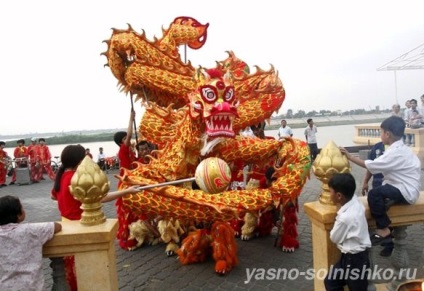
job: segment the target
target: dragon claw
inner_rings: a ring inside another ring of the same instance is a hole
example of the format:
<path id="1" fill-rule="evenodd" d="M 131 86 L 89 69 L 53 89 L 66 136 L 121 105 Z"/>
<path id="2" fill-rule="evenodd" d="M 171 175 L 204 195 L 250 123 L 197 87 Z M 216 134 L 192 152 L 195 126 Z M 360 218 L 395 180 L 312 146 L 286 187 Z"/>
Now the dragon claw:
<path id="1" fill-rule="evenodd" d="M 290 253 L 294 253 L 295 249 L 294 247 L 284 247 L 283 245 L 282 250 L 283 252 Z"/>
<path id="2" fill-rule="evenodd" d="M 134 54 L 129 50 L 127 50 L 126 53 L 127 57 L 127 61 L 132 62 L 136 60 L 136 55 Z"/>
<path id="3" fill-rule="evenodd" d="M 215 268 L 215 272 L 219 275 L 225 275 L 227 272 L 227 264 L 224 260 L 220 260 L 216 262 Z"/>
<path id="4" fill-rule="evenodd" d="M 241 235 L 241 240 L 246 241 L 250 240 L 253 236 L 251 235 Z"/>

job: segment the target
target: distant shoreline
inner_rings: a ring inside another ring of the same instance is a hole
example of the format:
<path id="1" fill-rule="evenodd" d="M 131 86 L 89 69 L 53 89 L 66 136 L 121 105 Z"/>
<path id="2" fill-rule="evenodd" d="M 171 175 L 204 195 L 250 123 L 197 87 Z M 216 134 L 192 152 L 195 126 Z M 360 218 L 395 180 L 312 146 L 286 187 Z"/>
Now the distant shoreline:
<path id="1" fill-rule="evenodd" d="M 125 131 L 127 129 L 102 129 L 98 130 L 73 131 L 67 132 L 44 133 L 16 135 L 0 136 L 0 140 L 6 141 L 6 147 L 15 147 L 17 139 L 25 139 L 25 145 L 31 144 L 30 139 L 34 137 L 38 138 L 42 137 L 46 139 L 46 143 L 50 145 L 65 144 L 69 144 L 105 141 L 113 141 L 113 136 L 115 132 L 121 130 Z M 313 119 L 317 127 L 335 126 L 340 125 L 379 123 L 389 116 L 389 114 L 372 114 L 368 115 L 361 115 L 343 116 L 339 117 L 335 116 L 327 117 L 314 117 Z M 306 127 L 306 122 L 307 116 L 303 119 L 286 119 L 288 125 L 292 128 L 301 128 Z M 271 119 L 271 124 L 266 126 L 266 130 L 274 130 L 280 128 L 281 119 L 274 118 L 276 119 Z"/>
<path id="2" fill-rule="evenodd" d="M 382 117 L 382 118 L 369 119 L 365 120 L 344 120 L 336 121 L 338 120 L 326 121 L 316 121 L 314 120 L 315 125 L 318 127 L 334 126 L 341 125 L 348 125 L 352 124 L 357 125 L 362 124 L 379 123 L 383 121 L 386 117 Z M 306 122 L 301 124 L 300 123 L 296 123 L 290 124 L 290 120 L 288 119 L 287 118 L 288 125 L 292 128 L 302 128 L 307 126 Z M 266 129 L 277 129 L 281 126 L 278 124 L 273 124 L 266 126 Z"/>
<path id="3" fill-rule="evenodd" d="M 355 125 L 364 124 L 381 123 L 385 119 L 391 115 L 390 113 L 376 113 L 372 114 L 353 115 L 331 116 L 323 116 L 311 117 L 317 127 L 333 126 L 344 125 Z M 307 126 L 306 120 L 310 117 L 304 117 L 302 118 L 286 118 L 287 125 L 292 128 L 303 128 Z M 266 129 L 278 129 L 280 126 L 282 118 L 274 118 L 270 120 L 270 124 L 267 124 Z"/>

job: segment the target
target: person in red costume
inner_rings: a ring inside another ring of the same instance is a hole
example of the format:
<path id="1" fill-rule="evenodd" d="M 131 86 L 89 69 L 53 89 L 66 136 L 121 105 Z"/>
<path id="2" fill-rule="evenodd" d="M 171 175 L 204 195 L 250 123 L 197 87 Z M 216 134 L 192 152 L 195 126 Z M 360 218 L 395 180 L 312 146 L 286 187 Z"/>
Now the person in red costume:
<path id="1" fill-rule="evenodd" d="M 43 174 L 43 170 L 45 171 L 51 180 L 55 180 L 55 175 L 52 170 L 51 167 L 51 154 L 49 148 L 45 143 L 45 139 L 43 138 L 39 138 L 39 148 L 40 152 L 39 165 L 39 176 L 41 180 L 44 180 Z"/>
<path id="2" fill-rule="evenodd" d="M 138 149 L 138 154 L 137 161 L 143 164 L 147 164 L 150 162 L 150 158 L 147 156 L 151 154 L 151 146 L 149 142 L 145 140 L 141 140 L 137 145 Z"/>
<path id="3" fill-rule="evenodd" d="M 28 146 L 28 151 L 30 166 L 30 176 L 31 180 L 33 183 L 37 183 L 40 181 L 39 170 L 40 165 L 39 161 L 40 155 L 40 149 L 38 143 L 37 145 L 37 140 L 34 136 L 31 140 L 31 145 Z"/>
<path id="4" fill-rule="evenodd" d="M 17 142 L 17 146 L 14 151 L 15 164 L 17 168 L 23 168 L 28 167 L 28 150 L 26 146 L 25 148 L 25 143 L 24 139 L 19 139 Z M 15 184 L 16 180 L 16 171 L 13 171 L 13 173 L 11 181 L 9 185 L 11 185 Z"/>
<path id="5" fill-rule="evenodd" d="M 243 171 L 244 167 L 244 163 L 243 160 L 236 160 L 229 165 L 231 170 L 231 176 L 230 189 L 233 190 L 244 190 L 245 188 L 244 175 Z M 240 217 L 240 219 L 236 218 L 233 219 L 229 222 L 235 233 L 235 236 L 238 237 L 241 235 L 241 228 L 243 224 L 243 217 Z"/>
<path id="6" fill-rule="evenodd" d="M 255 233 L 260 236 L 265 236 L 270 234 L 280 214 L 276 213 L 277 209 L 279 209 L 283 217 L 279 217 L 280 223 L 283 221 L 283 227 L 280 226 L 280 230 L 283 229 L 283 233 L 277 233 L 280 237 L 279 247 L 285 252 L 292 252 L 299 247 L 297 227 L 298 219 L 297 220 L 298 205 L 298 201 L 289 202 L 284 207 L 280 205 L 276 208 L 270 209 L 261 213 L 255 229 Z M 274 176 L 275 169 L 273 165 L 275 161 L 271 159 L 260 164 L 254 164 L 251 168 L 251 176 L 247 189 L 263 188 L 262 189 L 270 187 L 275 179 Z M 262 139 L 275 139 L 272 137 L 268 137 L 264 135 L 265 122 L 256 126 L 252 126 L 252 130 L 256 136 Z"/>
<path id="7" fill-rule="evenodd" d="M 4 149 L 5 145 L 6 145 L 4 141 L 0 141 L 0 188 L 3 187 L 7 186 L 6 182 L 7 170 L 9 163 L 11 159 L 7 153 Z"/>
<path id="8" fill-rule="evenodd" d="M 280 224 L 277 236 L 280 236 L 279 248 L 280 246 L 284 252 L 292 252 L 299 247 L 297 227 L 298 220 L 297 216 L 298 208 L 298 202 L 296 199 L 295 203 L 289 201 L 284 207 L 280 205 L 276 208 L 274 208 L 270 211 L 262 212 L 258 222 L 257 231 L 258 235 L 261 236 L 269 235 L 271 232 L 273 227 L 277 225 L 277 221 L 278 219 L 283 222 L 282 227 Z M 275 167 L 270 167 L 266 170 L 264 179 L 261 179 L 260 184 L 260 189 L 265 189 L 272 186 L 272 182 L 276 180 L 274 176 L 275 171 Z M 279 217 L 281 212 L 283 217 Z"/>
<path id="9" fill-rule="evenodd" d="M 249 182 L 248 183 L 247 188 L 259 188 L 260 186 L 259 184 L 261 180 L 265 179 L 265 173 L 268 168 L 272 166 L 273 166 L 274 161 L 275 160 L 271 159 L 270 160 L 255 164 L 251 165 L 249 174 L 250 174 Z M 257 125 L 252 125 L 251 127 L 252 131 L 257 138 L 264 139 L 276 139 L 273 137 L 269 136 L 265 136 L 265 131 L 264 133 L 265 126 L 265 122 L 264 122 Z"/>
<path id="10" fill-rule="evenodd" d="M 135 156 L 131 148 L 131 140 L 133 133 L 133 125 L 135 117 L 135 112 L 132 108 L 130 115 L 127 131 L 119 131 L 114 134 L 114 139 L 115 143 L 119 146 L 118 157 L 120 165 L 120 174 L 122 177 L 124 169 L 132 169 L 134 165 L 132 165 L 135 160 Z M 120 197 L 116 202 L 117 214 L 119 225 L 117 233 L 117 239 L 119 240 L 119 244 L 121 248 L 128 250 L 134 249 L 137 243 L 136 239 L 129 239 L 129 225 L 133 222 L 137 221 L 139 218 L 131 212 L 128 212 L 123 209 L 122 203 L 122 199 Z M 119 180 L 118 185 L 118 189 L 121 183 Z"/>
<path id="11" fill-rule="evenodd" d="M 58 201 L 58 208 L 63 220 L 80 220 L 82 215 L 81 202 L 75 199 L 71 193 L 69 187 L 71 184 L 71 180 L 79 165 L 86 155 L 84 147 L 80 145 L 68 145 L 63 150 L 61 154 L 61 160 L 62 164 L 59 168 L 56 176 L 54 186 L 51 192 L 51 199 Z M 74 258 L 71 256 L 63 258 L 65 262 L 66 278 L 71 290 L 77 290 L 77 283 L 76 276 L 74 272 Z M 138 192 L 138 188 L 134 186 L 121 191 L 109 192 L 100 202 L 108 202 L 116 199 L 128 194 L 133 194 Z"/>
<path id="12" fill-rule="evenodd" d="M 119 146 L 118 157 L 120 164 L 120 168 L 131 169 L 134 161 L 134 156 L 131 152 L 131 138 L 133 134 L 133 130 L 132 128 L 135 117 L 135 111 L 131 110 L 129 122 L 127 132 L 123 131 L 119 131 L 114 134 L 114 142 Z"/>
<path id="13" fill-rule="evenodd" d="M 255 164 L 251 165 L 250 177 L 247 189 L 254 189 L 258 188 L 263 189 L 270 187 L 274 179 L 272 177 L 273 172 L 270 172 L 271 168 L 273 170 L 274 159 L 270 159 L 270 160 Z M 272 209 L 268 209 L 260 213 L 255 230 L 255 233 L 259 236 L 265 236 L 270 235 L 273 227 L 275 226 L 276 222 L 275 208 L 273 207 Z M 250 126 L 255 136 L 261 139 L 275 139 L 274 137 L 266 136 L 264 131 L 265 127 L 265 122 L 256 125 Z"/>

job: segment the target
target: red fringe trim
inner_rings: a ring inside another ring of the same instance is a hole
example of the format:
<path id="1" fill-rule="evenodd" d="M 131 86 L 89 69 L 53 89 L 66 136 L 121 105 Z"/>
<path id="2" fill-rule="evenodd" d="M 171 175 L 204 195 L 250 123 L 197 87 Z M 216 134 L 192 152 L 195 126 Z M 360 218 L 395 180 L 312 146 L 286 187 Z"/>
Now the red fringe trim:
<path id="1" fill-rule="evenodd" d="M 65 276 L 71 291 L 78 291 L 77 282 L 75 267 L 75 260 L 74 256 L 66 256 L 65 258 L 64 256 L 65 270 Z"/>

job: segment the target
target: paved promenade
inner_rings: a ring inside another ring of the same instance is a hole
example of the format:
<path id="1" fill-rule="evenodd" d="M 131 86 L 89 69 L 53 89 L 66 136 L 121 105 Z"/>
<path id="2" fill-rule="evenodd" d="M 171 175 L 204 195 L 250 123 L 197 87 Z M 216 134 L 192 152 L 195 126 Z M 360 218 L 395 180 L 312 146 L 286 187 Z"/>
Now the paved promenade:
<path id="1" fill-rule="evenodd" d="M 305 202 L 316 201 L 321 191 L 321 183 L 311 172 L 311 178 L 306 184 L 300 197 L 299 223 L 298 228 L 300 248 L 293 253 L 285 253 L 274 246 L 275 235 L 263 238 L 255 238 L 250 241 L 238 241 L 239 251 L 239 265 L 226 276 L 219 276 L 214 273 L 214 262 L 211 258 L 206 263 L 186 266 L 182 266 L 176 257 L 167 257 L 165 253 L 165 245 L 149 246 L 144 246 L 132 252 L 121 250 L 116 242 L 117 267 L 119 282 L 119 289 L 127 291 L 134 290 L 306 290 L 313 290 L 313 281 L 305 276 L 296 276 L 296 272 L 292 270 L 293 279 L 267 279 L 267 276 L 255 276 L 248 282 L 247 272 L 253 272 L 254 268 L 258 269 L 273 270 L 284 268 L 288 270 L 295 269 L 300 272 L 304 272 L 313 267 L 311 229 L 311 224 L 302 207 Z M 57 221 L 61 219 L 58 213 L 56 203 L 50 199 L 50 191 L 53 186 L 53 181 L 45 180 L 37 184 L 5 187 L 0 189 L 0 196 L 9 194 L 19 196 L 27 213 L 26 222 Z M 423 271 L 417 267 L 422 263 L 422 244 L 423 230 L 422 225 L 413 225 L 408 228 L 408 251 L 410 258 L 410 266 L 417 269 L 417 277 L 423 277 Z M 364 170 L 352 164 L 352 173 L 355 177 L 357 182 L 357 194 L 359 194 Z M 50 291 L 52 283 L 48 259 L 44 259 L 46 286 Z M 116 217 L 114 202 L 108 202 L 103 208 L 107 217 L 112 218 Z M 376 261 L 380 267 L 388 264 L 388 259 L 377 256 L 381 247 L 376 247 Z M 111 183 L 111 189 L 116 189 L 117 179 L 113 176 L 117 172 L 109 172 L 108 176 Z M 94 285 L 91 290 L 96 290 Z"/>

